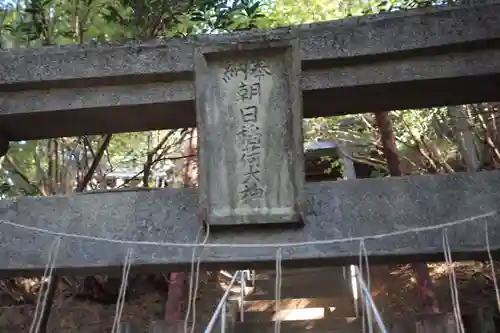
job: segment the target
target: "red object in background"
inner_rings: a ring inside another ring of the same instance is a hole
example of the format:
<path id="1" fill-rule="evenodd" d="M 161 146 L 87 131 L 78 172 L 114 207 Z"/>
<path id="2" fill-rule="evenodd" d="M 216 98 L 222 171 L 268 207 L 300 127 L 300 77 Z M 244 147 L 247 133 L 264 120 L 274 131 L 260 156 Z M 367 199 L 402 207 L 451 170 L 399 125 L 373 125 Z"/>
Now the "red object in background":
<path id="1" fill-rule="evenodd" d="M 187 274 L 182 272 L 174 272 L 170 274 L 168 294 L 165 304 L 164 319 L 165 323 L 173 323 L 182 320 L 182 308 L 184 297 L 184 288 Z M 197 180 L 197 170 L 196 155 L 197 151 L 196 130 L 193 130 L 188 142 L 187 148 L 185 149 L 184 156 L 186 156 L 185 164 L 184 183 L 184 187 L 196 186 Z"/>
<path id="2" fill-rule="evenodd" d="M 186 278 L 186 274 L 173 272 L 170 276 L 168 295 L 165 305 L 164 319 L 165 323 L 173 323 L 177 322 L 181 320 L 182 308 L 183 302 L 184 286 Z"/>

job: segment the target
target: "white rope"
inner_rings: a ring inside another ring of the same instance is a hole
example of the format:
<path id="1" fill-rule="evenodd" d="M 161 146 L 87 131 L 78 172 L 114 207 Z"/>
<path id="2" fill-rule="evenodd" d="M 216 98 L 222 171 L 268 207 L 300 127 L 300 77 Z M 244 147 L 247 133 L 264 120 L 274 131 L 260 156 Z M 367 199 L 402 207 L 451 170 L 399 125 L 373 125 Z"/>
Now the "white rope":
<path id="1" fill-rule="evenodd" d="M 281 319 L 280 315 L 281 305 L 281 300 L 282 278 L 282 249 L 278 248 L 276 252 L 276 262 L 275 266 L 276 270 L 275 283 L 275 316 L 274 329 L 274 333 L 280 333 L 281 327 Z"/>
<path id="2" fill-rule="evenodd" d="M 52 243 L 49 251 L 47 263 L 45 268 L 37 298 L 37 302 L 33 319 L 30 328 L 29 333 L 39 333 L 41 326 L 42 315 L 45 311 L 49 291 L 51 286 L 53 282 L 53 274 L 57 257 L 59 251 L 61 239 L 60 237 L 56 237 Z M 44 283 L 45 280 L 48 283 Z"/>
<path id="3" fill-rule="evenodd" d="M 490 244 L 489 239 L 488 224 L 486 221 L 485 226 L 485 230 L 486 248 L 488 255 L 489 260 L 491 267 L 492 272 L 492 276 L 494 287 L 497 305 L 498 311 L 500 311 L 500 295 L 497 278 L 495 268 L 495 264 L 492 257 Z"/>
<path id="4" fill-rule="evenodd" d="M 449 275 L 450 287 L 453 309 L 454 311 L 455 321 L 457 328 L 457 332 L 461 333 L 465 333 L 464 325 L 461 314 L 456 277 L 453 262 L 451 255 L 451 248 L 449 242 L 448 236 L 447 229 L 442 230 L 443 236 L 443 248 L 446 262 L 449 268 Z"/>
<path id="5" fill-rule="evenodd" d="M 196 299 L 198 295 L 199 282 L 200 272 L 201 258 L 204 248 L 200 253 L 197 259 L 196 254 L 197 247 L 194 247 L 192 253 L 189 285 L 188 296 L 188 306 L 186 312 L 184 323 L 184 333 L 188 333 L 189 320 L 190 314 L 191 318 L 192 324 L 191 323 L 190 333 L 194 333 L 195 328 L 196 324 Z M 205 235 L 203 240 L 200 244 L 205 244 L 208 240 L 210 233 L 210 228 L 207 224 Z M 198 233 L 196 238 L 196 242 L 198 242 L 201 230 L 203 232 L 203 226 Z M 191 316 L 191 309 L 193 314 Z"/>
<path id="6" fill-rule="evenodd" d="M 365 240 L 372 240 L 414 233 L 437 230 L 463 224 L 477 220 L 497 215 L 500 211 L 494 211 L 465 218 L 441 224 L 395 231 L 387 233 L 353 237 L 299 242 L 281 243 L 261 243 L 243 244 L 221 243 L 187 243 L 165 242 L 141 241 L 137 241 L 114 239 L 94 236 L 82 235 L 54 231 L 20 224 L 8 221 L 0 220 L 0 224 L 10 225 L 10 226 L 41 233 L 64 237 L 95 241 L 99 241 L 118 244 L 127 245 L 156 246 L 167 247 L 184 247 L 191 248 L 195 247 L 210 248 L 283 248 L 322 245 L 327 245 L 350 242 Z"/>
<path id="7" fill-rule="evenodd" d="M 371 280 L 369 263 L 368 259 L 368 255 L 366 247 L 364 240 L 360 240 L 359 265 L 358 273 L 360 280 L 364 282 L 368 292 L 371 292 Z M 367 303 L 366 297 L 364 290 L 360 288 L 357 289 L 361 291 L 362 309 L 362 332 L 365 333 L 366 331 L 366 324 L 368 324 L 368 332 L 373 333 L 374 329 L 374 324 L 372 318 L 372 309 L 368 308 Z M 363 268 L 363 258 L 365 263 L 364 267 L 366 270 L 367 277 L 366 280 L 364 279 Z"/>
<path id="8" fill-rule="evenodd" d="M 196 267 L 194 283 L 194 287 L 192 301 L 192 308 L 193 312 L 192 317 L 192 324 L 191 328 L 190 333 L 194 333 L 196 326 L 196 321 L 197 317 L 196 315 L 197 305 L 196 301 L 197 301 L 199 287 L 200 285 L 199 281 L 200 275 L 200 271 L 201 259 L 204 249 L 205 248 L 202 248 L 196 262 Z M 210 233 L 210 227 L 207 223 L 206 228 L 206 233 L 204 238 L 201 244 L 205 244 L 208 240 Z M 197 250 L 195 249 L 192 251 L 194 252 Z"/>
<path id="9" fill-rule="evenodd" d="M 125 298 L 128 284 L 128 279 L 130 271 L 132 264 L 132 257 L 133 249 L 129 248 L 125 257 L 124 266 L 122 272 L 122 280 L 117 300 L 114 319 L 111 333 L 118 333 L 119 327 L 121 320 L 125 302 Z"/>

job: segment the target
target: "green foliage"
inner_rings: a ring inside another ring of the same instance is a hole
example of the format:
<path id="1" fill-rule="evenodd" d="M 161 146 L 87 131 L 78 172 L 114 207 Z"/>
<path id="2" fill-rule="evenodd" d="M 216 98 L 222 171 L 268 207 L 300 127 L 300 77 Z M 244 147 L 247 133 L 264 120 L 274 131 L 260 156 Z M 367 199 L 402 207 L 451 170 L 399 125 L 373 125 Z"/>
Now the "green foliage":
<path id="1" fill-rule="evenodd" d="M 265 18 L 261 10 L 261 2 L 253 0 L 236 0 L 230 2 L 222 0 L 201 0 L 198 4 L 189 14 L 189 20 L 200 24 L 197 32 L 204 33 L 233 31 L 236 30 L 258 28 L 262 27 L 260 21 Z"/>

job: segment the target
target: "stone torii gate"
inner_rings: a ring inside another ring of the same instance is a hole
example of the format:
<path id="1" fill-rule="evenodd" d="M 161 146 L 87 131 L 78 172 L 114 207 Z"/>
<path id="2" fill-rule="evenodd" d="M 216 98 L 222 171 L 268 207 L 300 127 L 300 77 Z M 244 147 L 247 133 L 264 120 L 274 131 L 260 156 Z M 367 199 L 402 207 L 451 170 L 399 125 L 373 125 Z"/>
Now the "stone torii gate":
<path id="1" fill-rule="evenodd" d="M 496 214 L 500 209 L 500 175 L 498 171 L 303 184 L 302 134 L 301 127 L 302 116 L 313 117 L 499 100 L 500 83 L 500 3 L 492 2 L 474 6 L 434 8 L 280 29 L 268 32 L 241 32 L 227 35 L 201 36 L 158 42 L 121 45 L 71 46 L 22 50 L 0 51 L 0 134 L 12 141 L 78 135 L 198 126 L 200 133 L 200 190 L 182 189 L 95 193 L 83 195 L 21 198 L 0 201 L 0 275 L 35 274 L 44 269 L 54 235 L 63 235 L 56 267 L 60 271 L 104 271 L 121 267 L 126 250 L 133 247 L 136 269 L 185 268 L 192 262 L 192 247 L 178 244 L 195 243 L 202 221 L 213 227 L 200 260 L 207 267 L 245 268 L 274 265 L 277 247 L 282 246 L 283 265 L 300 266 L 353 263 L 358 261 L 360 239 L 364 239 L 371 263 L 443 260 L 442 225 L 447 223 L 449 240 L 454 260 L 486 257 L 484 223 L 488 223 L 491 250 L 500 251 L 500 225 Z"/>

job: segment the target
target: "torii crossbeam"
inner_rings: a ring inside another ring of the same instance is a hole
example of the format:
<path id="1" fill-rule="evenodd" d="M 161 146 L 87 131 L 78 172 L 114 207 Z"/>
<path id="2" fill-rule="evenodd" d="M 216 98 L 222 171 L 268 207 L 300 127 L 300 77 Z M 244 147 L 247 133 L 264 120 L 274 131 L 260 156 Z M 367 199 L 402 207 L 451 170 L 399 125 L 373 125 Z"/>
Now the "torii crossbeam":
<path id="1" fill-rule="evenodd" d="M 176 39 L 163 43 L 89 48 L 69 47 L 0 52 L 0 133 L 11 140 L 194 126 L 196 117 L 201 138 L 202 157 L 202 180 L 199 193 L 192 189 L 174 189 L 85 194 L 66 197 L 28 198 L 0 201 L 0 274 L 37 273 L 45 267 L 47 254 L 55 236 L 63 236 L 56 269 L 105 271 L 121 266 L 127 248 L 133 247 L 136 267 L 148 269 L 185 267 L 191 263 L 194 243 L 201 227 L 200 218 L 215 225 L 231 223 L 237 214 L 240 224 L 256 224 L 268 212 L 279 228 L 212 231 L 203 251 L 197 248 L 203 265 L 221 267 L 247 267 L 273 264 L 279 247 L 285 265 L 304 266 L 356 262 L 363 239 L 371 262 L 399 262 L 443 260 L 442 232 L 446 227 L 454 260 L 486 257 L 486 224 L 492 252 L 500 250 L 500 226 L 497 214 L 500 209 L 500 171 L 315 183 L 307 184 L 303 191 L 300 124 L 302 107 L 307 117 L 498 100 L 500 76 L 500 3 L 493 2 L 471 7 L 452 7 L 413 11 L 264 32 L 247 32 L 221 36 Z M 263 157 L 258 161 L 272 172 L 262 171 L 263 188 L 253 188 L 253 200 L 267 200 L 267 207 L 242 204 L 231 191 L 245 175 L 235 144 L 241 129 L 258 128 L 267 145 L 252 143 Z M 259 77 L 242 88 L 237 83 L 229 83 L 221 90 L 223 79 L 247 75 L 249 66 L 241 73 L 241 57 L 253 52 L 268 62 Z M 235 174 L 208 184 L 211 175 L 225 173 L 214 162 L 227 160 Z M 285 218 L 297 223 L 295 228 L 282 228 Z M 241 112 L 242 120 L 227 121 L 229 115 L 235 118 Z M 259 211 L 251 218 L 243 217 L 248 211 Z M 258 107 L 274 113 L 258 113 Z M 229 72 L 233 61 L 239 68 Z M 238 51 L 238 57 L 227 53 Z M 236 95 L 244 99 L 235 102 Z"/>
<path id="2" fill-rule="evenodd" d="M 23 50 L 0 51 L 0 131 L 11 140 L 24 140 L 66 136 L 188 127 L 195 127 L 194 48 L 200 45 L 213 45 L 219 43 L 242 43 L 251 36 L 263 40 L 278 40 L 292 29 L 297 35 L 302 68 L 300 84 L 303 95 L 303 117 L 319 117 L 353 113 L 373 112 L 481 102 L 498 100 L 498 87 L 500 80 L 500 51 L 497 46 L 500 35 L 500 2 L 493 1 L 470 7 L 445 6 L 420 10 L 414 10 L 280 29 L 269 32 L 241 32 L 227 35 L 199 36 L 165 41 L 123 45 L 71 46 Z"/>
<path id="3" fill-rule="evenodd" d="M 218 232 L 211 233 L 208 244 L 221 243 L 235 245 L 231 246 L 206 248 L 201 255 L 201 264 L 207 267 L 252 267 L 275 264 L 277 245 L 272 247 L 254 246 L 258 244 L 278 244 L 310 242 L 307 246 L 283 246 L 284 265 L 309 267 L 315 265 L 357 263 L 360 247 L 360 237 L 367 237 L 365 242 L 371 262 L 443 261 L 442 224 L 449 223 L 448 236 L 454 259 L 460 260 L 486 258 L 485 224 L 488 223 L 489 239 L 493 253 L 500 250 L 500 225 L 497 213 L 500 209 L 500 171 L 487 172 L 416 176 L 397 178 L 311 183 L 307 187 L 308 207 L 305 214 L 305 225 L 303 229 Z M 159 190 L 76 195 L 68 197 L 33 198 L 21 198 L 16 201 L 0 201 L 0 220 L 49 231 L 45 234 L 32 229 L 24 229 L 6 224 L 0 224 L 0 274 L 26 273 L 43 270 L 46 264 L 46 255 L 57 232 L 84 236 L 82 237 L 63 236 L 57 262 L 57 269 L 104 271 L 121 266 L 127 248 L 132 247 L 136 256 L 135 265 L 147 269 L 188 267 L 192 257 L 192 248 L 186 247 L 155 245 L 145 243 L 195 243 L 200 226 L 197 216 L 197 195 L 194 189 L 157 189 Z M 313 242 L 354 237 L 354 241 L 340 241 L 314 246 Z M 390 237 L 368 237 L 368 236 L 397 233 Z M 253 243 L 252 247 L 238 246 Z"/>

